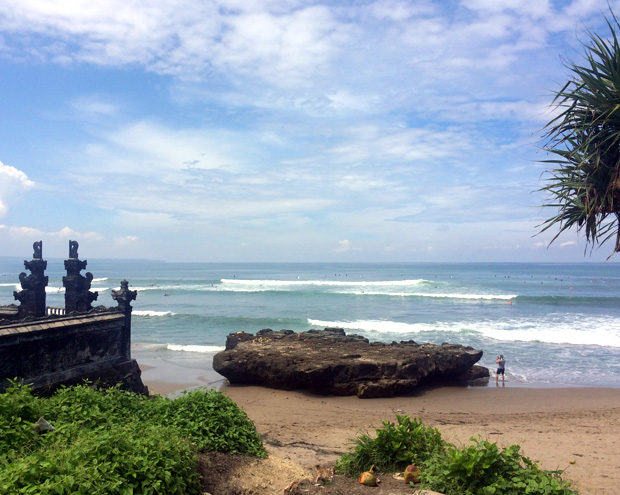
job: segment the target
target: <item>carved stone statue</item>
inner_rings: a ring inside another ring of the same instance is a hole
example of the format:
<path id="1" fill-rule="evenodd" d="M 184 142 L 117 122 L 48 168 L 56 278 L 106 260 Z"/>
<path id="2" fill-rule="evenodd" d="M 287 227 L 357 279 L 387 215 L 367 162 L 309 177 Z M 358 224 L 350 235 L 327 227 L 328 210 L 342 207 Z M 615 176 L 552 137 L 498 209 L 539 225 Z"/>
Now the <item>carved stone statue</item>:
<path id="1" fill-rule="evenodd" d="M 48 277 L 43 274 L 47 266 L 47 261 L 42 260 L 42 241 L 38 241 L 33 244 L 33 259 L 30 261 L 24 261 L 24 267 L 32 273 L 28 275 L 24 272 L 18 274 L 22 289 L 21 291 L 14 291 L 14 298 L 20 302 L 19 311 L 19 318 L 34 317 L 41 317 L 45 316 L 46 306 L 46 297 L 45 288 L 48 283 Z"/>
<path id="2" fill-rule="evenodd" d="M 77 241 L 71 240 L 69 242 L 69 258 L 72 259 L 77 259 L 78 257 L 78 249 L 79 245 Z"/>
<path id="3" fill-rule="evenodd" d="M 131 339 L 131 317 L 132 307 L 130 302 L 136 299 L 137 295 L 137 290 L 128 290 L 128 281 L 124 279 L 121 283 L 121 290 L 111 290 L 112 297 L 118 304 L 118 309 L 124 314 L 125 322 L 122 340 L 122 347 L 124 355 L 129 359 L 131 355 L 131 347 L 130 343 Z"/>
<path id="4" fill-rule="evenodd" d="M 36 241 L 38 242 L 34 242 L 33 247 L 34 252 L 33 253 L 33 260 L 41 260 L 42 258 L 42 241 Z"/>
<path id="5" fill-rule="evenodd" d="M 131 307 L 130 302 L 136 299 L 137 295 L 137 290 L 128 290 L 128 281 L 124 279 L 121 283 L 121 290 L 112 290 L 112 297 L 118 304 L 119 309 L 126 314 L 131 312 Z"/>
<path id="6" fill-rule="evenodd" d="M 80 271 L 86 268 L 87 261 L 78 260 L 78 242 L 69 240 L 69 259 L 65 260 L 64 263 L 67 275 L 63 277 L 63 285 L 66 289 L 65 296 L 65 311 L 67 315 L 73 312 L 86 312 L 92 309 L 92 302 L 98 298 L 98 292 L 91 292 L 90 290 L 93 277 L 92 273 L 87 272 L 85 276 L 81 275 Z"/>

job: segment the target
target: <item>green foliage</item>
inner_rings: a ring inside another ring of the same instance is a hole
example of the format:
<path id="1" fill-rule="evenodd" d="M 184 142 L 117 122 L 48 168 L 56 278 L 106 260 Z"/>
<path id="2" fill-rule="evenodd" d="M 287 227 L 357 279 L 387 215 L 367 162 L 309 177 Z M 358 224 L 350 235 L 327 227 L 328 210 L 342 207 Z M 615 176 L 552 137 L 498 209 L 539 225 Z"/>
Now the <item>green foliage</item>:
<path id="1" fill-rule="evenodd" d="M 576 493 L 569 488 L 569 483 L 562 480 L 559 472 L 551 472 L 542 470 L 528 458 L 521 455 L 519 445 L 513 445 L 503 449 L 498 448 L 497 444 L 472 438 L 473 445 L 459 449 L 453 447 L 444 454 L 423 465 L 421 480 L 424 487 L 450 495 L 569 495 Z"/>
<path id="2" fill-rule="evenodd" d="M 72 387 L 62 387 L 52 396 L 42 401 L 41 407 L 42 415 L 63 430 L 67 429 L 72 432 L 85 428 L 93 430 L 104 429 L 111 423 L 125 424 L 129 422 L 148 420 L 150 413 L 149 397 L 122 390 L 118 388 L 96 389 L 86 385 Z"/>
<path id="3" fill-rule="evenodd" d="M 90 430 L 83 429 L 73 438 L 50 443 L 49 447 L 16 460 L 0 470 L 0 493 L 58 495 L 89 495 L 94 493 L 117 494 L 184 494 L 197 493 L 200 487 L 196 465 L 196 458 L 190 444 L 178 436 L 177 430 L 150 426 L 145 428 L 136 424 L 125 426 L 114 426 L 108 429 Z"/>
<path id="4" fill-rule="evenodd" d="M 542 471 L 534 462 L 520 454 L 520 447 L 516 445 L 501 449 L 494 443 L 472 438 L 473 445 L 459 449 L 443 441 L 438 430 L 423 425 L 420 419 L 397 415 L 398 424 L 383 422 L 383 428 L 376 430 L 376 438 L 363 434 L 356 438 L 354 452 L 346 454 L 337 461 L 336 471 L 354 477 L 374 465 L 379 471 L 388 472 L 402 471 L 408 464 L 416 464 L 421 470 L 421 487 L 451 495 L 572 495 L 577 493 L 570 489 L 570 483 L 562 480 L 560 471 Z"/>
<path id="5" fill-rule="evenodd" d="M 146 423 L 178 429 L 179 435 L 191 441 L 200 452 L 216 451 L 245 454 L 261 457 L 266 455 L 261 439 L 253 424 L 231 399 L 219 392 L 209 389 L 199 389 L 188 392 L 174 400 L 159 396 L 147 397 L 115 388 L 95 390 L 87 386 L 81 386 L 61 389 L 52 397 L 47 400 L 45 406 L 45 417 L 60 423 L 59 431 L 71 433 L 81 428 L 96 429 L 106 428 L 111 422 L 122 425 L 132 422 Z"/>
<path id="6" fill-rule="evenodd" d="M 38 436 L 32 427 L 37 420 L 37 401 L 32 395 L 29 387 L 19 385 L 12 381 L 10 386 L 4 394 L 0 394 L 0 463 L 10 458 L 23 449 L 32 448 L 37 444 Z"/>
<path id="7" fill-rule="evenodd" d="M 556 157 L 545 161 L 557 168 L 548 171 L 547 185 L 540 189 L 550 194 L 545 206 L 555 208 L 558 212 L 543 223 L 541 233 L 552 227 L 560 227 L 553 241 L 563 232 L 574 227 L 579 231 L 585 230 L 587 244 L 602 244 L 615 236 L 614 252 L 620 251 L 620 102 L 620 44 L 616 33 L 620 26 L 615 16 L 611 11 L 612 22 L 606 18 L 612 37 L 606 39 L 592 32 L 588 32 L 589 44 L 585 45 L 585 62 L 581 65 L 573 63 L 565 64 L 573 76 L 557 93 L 553 102 L 561 112 L 545 126 L 543 149 Z"/>
<path id="8" fill-rule="evenodd" d="M 402 471 L 408 464 L 420 464 L 444 450 L 445 444 L 438 430 L 424 425 L 419 418 L 411 418 L 405 415 L 396 415 L 398 424 L 383 421 L 383 429 L 376 429 L 376 437 L 372 438 L 365 434 L 361 435 L 356 439 L 354 451 L 345 455 L 339 459 L 336 465 L 336 471 L 352 476 L 357 476 L 374 465 L 378 471 L 389 472 Z"/>
<path id="9" fill-rule="evenodd" d="M 253 424 L 231 399 L 216 391 L 203 389 L 192 391 L 175 400 L 161 397 L 147 397 L 118 389 L 95 390 L 87 385 L 60 389 L 53 397 L 41 398 L 33 396 L 28 388 L 14 385 L 0 396 L 0 493 L 77 494 L 103 493 L 124 495 L 133 494 L 194 494 L 200 489 L 196 466 L 196 452 L 214 451 L 240 453 L 264 457 L 266 453 Z M 33 431 L 33 424 L 41 415 L 55 427 L 55 431 L 40 435 Z"/>
<path id="10" fill-rule="evenodd" d="M 259 457 L 265 457 L 266 453 L 260 436 L 257 432 L 254 425 L 230 398 L 225 395 L 214 390 L 203 389 L 191 391 L 176 399 L 166 403 L 167 407 L 162 417 L 166 424 L 172 425 L 180 429 L 185 437 L 189 439 L 202 451 L 213 451 L 243 454 Z"/>

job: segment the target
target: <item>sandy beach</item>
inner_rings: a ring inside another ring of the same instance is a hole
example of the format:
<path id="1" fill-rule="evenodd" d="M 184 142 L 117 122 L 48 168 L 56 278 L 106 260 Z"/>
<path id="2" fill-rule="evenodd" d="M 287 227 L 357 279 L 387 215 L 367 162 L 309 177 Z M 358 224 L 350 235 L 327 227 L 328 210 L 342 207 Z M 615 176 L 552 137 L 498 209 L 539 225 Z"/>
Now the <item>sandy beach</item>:
<path id="1" fill-rule="evenodd" d="M 519 444 L 525 456 L 539 462 L 544 469 L 565 469 L 564 475 L 582 495 L 617 495 L 620 491 L 620 389 L 604 388 L 537 388 L 511 387 L 510 383 L 498 387 L 492 379 L 488 387 L 445 387 L 420 391 L 409 396 L 384 399 L 359 399 L 355 397 L 322 397 L 299 391 L 286 391 L 250 386 L 220 386 L 251 418 L 262 436 L 271 458 L 294 464 L 310 474 L 316 465 L 332 465 L 338 457 L 350 449 L 350 440 L 360 432 L 373 432 L 384 421 L 394 421 L 396 413 L 422 418 L 425 424 L 438 428 L 446 440 L 458 445 L 469 443 L 470 437 L 477 436 L 504 446 Z M 210 380 L 203 376 L 185 380 L 184 384 L 166 381 L 163 371 L 150 368 L 143 373 L 143 379 L 153 392 L 169 393 L 201 385 Z M 281 493 L 283 480 L 279 480 L 280 487 L 272 493 Z"/>

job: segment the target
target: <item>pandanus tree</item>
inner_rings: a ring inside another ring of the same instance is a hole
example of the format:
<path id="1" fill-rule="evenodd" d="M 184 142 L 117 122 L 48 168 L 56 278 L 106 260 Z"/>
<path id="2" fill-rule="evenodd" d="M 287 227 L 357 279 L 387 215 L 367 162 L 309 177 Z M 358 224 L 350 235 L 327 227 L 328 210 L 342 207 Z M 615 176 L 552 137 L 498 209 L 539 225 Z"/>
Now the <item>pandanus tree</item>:
<path id="1" fill-rule="evenodd" d="M 551 158 L 543 161 L 555 167 L 546 172 L 545 184 L 540 190 L 549 194 L 543 206 L 554 208 L 556 213 L 539 226 L 542 232 L 552 228 L 559 229 L 551 242 L 555 241 L 563 232 L 574 229 L 586 235 L 586 248 L 600 245 L 611 239 L 615 244 L 611 255 L 620 251 L 620 46 L 617 35 L 620 30 L 620 24 L 613 13 L 606 19 L 611 35 L 605 38 L 588 31 L 588 40 L 584 43 L 585 51 L 584 61 L 580 64 L 565 63 L 571 74 L 571 78 L 556 94 L 552 104 L 556 111 L 555 116 L 543 129 L 543 149 L 551 154 Z"/>

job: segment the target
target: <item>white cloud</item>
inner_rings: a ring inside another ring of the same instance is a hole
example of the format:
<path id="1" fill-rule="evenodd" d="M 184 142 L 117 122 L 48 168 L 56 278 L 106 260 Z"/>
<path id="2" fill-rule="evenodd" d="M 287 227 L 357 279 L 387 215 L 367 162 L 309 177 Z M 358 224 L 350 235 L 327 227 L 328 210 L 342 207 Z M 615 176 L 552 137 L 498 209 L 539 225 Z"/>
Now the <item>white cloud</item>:
<path id="1" fill-rule="evenodd" d="M 25 173 L 13 167 L 0 162 L 0 217 L 6 215 L 8 211 L 10 202 L 14 200 L 20 194 L 26 191 L 34 186 L 34 182 L 30 180 Z"/>
<path id="2" fill-rule="evenodd" d="M 138 244 L 136 243 L 140 243 L 140 238 L 137 236 L 127 236 L 123 237 L 119 237 L 114 239 L 114 243 L 117 247 L 121 247 L 124 248 L 128 246 L 132 246 Z"/>
<path id="3" fill-rule="evenodd" d="M 340 240 L 338 243 L 338 247 L 334 249 L 333 248 L 333 252 L 340 253 L 348 252 L 352 249 L 352 245 L 350 241 L 345 239 L 346 240 Z"/>
<path id="4" fill-rule="evenodd" d="M 85 248 L 90 254 L 97 252 L 99 256 L 109 256 L 110 242 L 103 233 L 92 231 L 82 231 L 67 227 L 56 230 L 48 231 L 28 226 L 12 226 L 0 225 L 0 242 L 8 251 L 25 256 L 30 251 L 32 243 L 39 240 L 43 240 L 43 252 L 44 258 L 53 257 L 67 257 L 69 240 L 77 240 L 80 244 L 80 255 Z"/>
<path id="5" fill-rule="evenodd" d="M 29 238 L 41 236 L 42 232 L 38 229 L 30 227 L 8 227 L 8 233 L 15 237 L 22 238 Z"/>
<path id="6" fill-rule="evenodd" d="M 606 6 L 604 1 L 575 2 L 559 10 L 546 0 L 462 1 L 456 15 L 439 2 L 380 0 L 346 7 L 285 0 L 265 2 L 195 2 L 188 0 L 146 3 L 136 0 L 52 2 L 25 0 L 0 4 L 0 28 L 5 34 L 5 49 L 22 57 L 31 54 L 36 60 L 73 61 L 112 66 L 136 64 L 156 73 L 174 75 L 179 98 L 207 98 L 238 108 L 251 107 L 310 113 L 359 114 L 384 114 L 396 109 L 434 115 L 443 109 L 461 120 L 497 118 L 508 112 L 514 119 L 525 120 L 540 103 L 530 89 L 547 58 L 540 58 L 548 42 L 550 21 L 573 37 L 584 16 L 600 13 Z M 84 101 L 76 105 L 92 112 L 107 113 L 116 110 L 108 102 Z M 455 109 L 439 95 L 438 87 L 456 98 L 478 101 Z M 502 85 L 515 95 L 506 102 L 493 93 Z M 538 63 L 526 55 L 537 53 Z"/>
<path id="7" fill-rule="evenodd" d="M 479 12 L 490 13 L 497 13 L 509 11 L 517 13 L 521 16 L 527 16 L 535 19 L 544 18 L 551 14 L 550 0 L 464 0 L 463 5 L 468 8 Z"/>
<path id="8" fill-rule="evenodd" d="M 225 169 L 230 172 L 239 169 L 241 152 L 235 142 L 235 137 L 222 130 L 214 129 L 175 129 L 148 121 L 141 121 L 119 127 L 111 131 L 105 131 L 102 135 L 103 141 L 90 143 L 86 151 L 90 163 L 98 163 L 102 165 L 84 170 L 80 169 L 80 173 L 94 172 L 98 176 L 102 174 L 124 174 L 142 177 L 146 185 L 152 178 L 165 180 L 172 183 L 182 183 L 183 177 L 179 172 L 194 170 Z"/>
<path id="9" fill-rule="evenodd" d="M 25 0 L 14 4 L 0 6 L 0 28 L 9 34 L 28 32 L 46 36 L 51 41 L 45 45 L 40 38 L 27 49 L 38 57 L 65 61 L 69 59 L 103 65 L 141 64 L 153 71 L 191 79 L 215 68 L 221 71 L 258 77 L 275 85 L 312 84 L 308 79 L 321 64 L 330 60 L 332 51 L 338 48 L 346 27 L 336 22 L 330 10 L 323 6 L 299 6 L 280 2 L 256 4 L 250 8 L 233 9 L 227 4 L 185 1 L 145 3 L 136 0 L 100 2 L 41 2 L 37 0 Z"/>
<path id="10" fill-rule="evenodd" d="M 100 241 L 105 238 L 99 233 L 94 231 L 77 231 L 69 227 L 65 227 L 55 232 L 48 232 L 44 235 L 48 236 L 62 239 L 71 240 L 80 239 L 90 241 Z"/>
<path id="11" fill-rule="evenodd" d="M 379 19 L 387 19 L 391 21 L 404 21 L 409 19 L 414 16 L 434 14 L 438 11 L 431 1 L 421 0 L 413 3 L 396 0 L 378 0 L 369 5 L 369 9 L 373 16 Z"/>
<path id="12" fill-rule="evenodd" d="M 387 158 L 402 163 L 420 162 L 425 163 L 435 160 L 458 156 L 473 148 L 474 144 L 469 141 L 469 136 L 458 129 L 454 128 L 435 129 L 430 127 L 424 128 L 382 127 L 368 124 L 348 127 L 345 134 L 338 145 L 326 151 L 336 156 L 338 161 L 345 163 L 368 162 L 376 162 L 383 161 Z"/>
<path id="13" fill-rule="evenodd" d="M 83 96 L 74 100 L 72 103 L 73 108 L 82 115 L 91 116 L 105 116 L 107 117 L 115 115 L 118 111 L 118 106 L 100 97 L 94 96 Z"/>
<path id="14" fill-rule="evenodd" d="M 139 211 L 129 211 L 122 208 L 128 205 L 120 205 L 120 209 L 116 210 L 116 221 L 119 225 L 133 229 L 138 228 L 147 228 L 169 230 L 178 225 L 178 221 L 172 214 L 164 212 L 150 211 L 143 212 Z M 157 210 L 157 206 L 150 205 L 150 208 Z"/>
<path id="15" fill-rule="evenodd" d="M 511 247 L 520 243 L 506 229 L 529 237 L 530 209 L 541 165 L 532 164 L 534 133 L 554 113 L 545 113 L 548 87 L 564 79 L 557 53 L 592 17 L 607 9 L 605 0 L 557 3 L 550 0 L 464 0 L 449 4 L 437 1 L 371 0 L 349 3 L 284 0 L 143 1 L 127 0 L 58 2 L 23 0 L 0 3 L 0 48 L 4 60 L 36 61 L 39 68 L 55 64 L 92 77 L 91 65 L 103 67 L 100 93 L 78 95 L 49 87 L 57 99 L 53 136 L 70 136 L 70 146 L 59 137 L 58 153 L 53 153 L 28 173 L 49 191 L 71 191 L 70 200 L 119 228 L 113 236 L 89 232 L 94 218 L 48 237 L 89 236 L 95 241 L 137 248 L 163 231 L 199 237 L 226 231 L 217 241 L 235 247 L 267 232 L 272 245 L 285 245 L 287 238 L 309 245 L 308 239 L 323 238 L 322 250 L 333 254 L 332 243 L 344 237 L 337 250 L 394 252 L 395 245 L 422 253 L 428 243 L 440 249 L 456 239 L 446 233 L 455 224 L 465 240 L 485 221 L 510 238 L 486 244 Z M 0 216 L 6 215 L 16 193 L 32 188 L 32 181 L 12 175 L 9 181 L 0 180 Z M 129 75 L 137 81 L 121 88 Z M 417 231 L 426 242 L 415 242 Z M 0 167 L 1 180 L 9 174 Z"/>
<path id="16" fill-rule="evenodd" d="M 310 86 L 314 84 L 313 77 L 317 72 L 321 73 L 339 48 L 339 43 L 346 38 L 346 25 L 338 23 L 328 8 L 323 6 L 311 6 L 283 15 L 275 15 L 269 12 L 243 14 L 226 19 L 227 28 L 222 35 L 222 40 L 215 54 L 214 63 L 226 70 L 259 78 L 276 86 Z"/>
<path id="17" fill-rule="evenodd" d="M 0 174 L 3 180 L 2 180 L 1 184 L 4 184 L 7 189 L 16 185 L 19 187 L 23 187 L 28 188 L 33 186 L 34 182 L 29 179 L 25 173 L 11 166 L 3 164 L 4 163 L 0 162 Z"/>
<path id="18" fill-rule="evenodd" d="M 93 240 L 101 240 L 102 238 L 101 234 L 94 232 L 80 232 L 68 227 L 64 227 L 57 231 L 43 231 L 37 228 L 22 226 L 15 226 L 11 227 L 5 227 L 10 235 L 22 239 L 28 239 L 42 237 L 46 237 L 58 239 L 64 239 L 68 240 L 77 238 Z"/>
<path id="19" fill-rule="evenodd" d="M 577 245 L 576 241 L 566 241 L 568 242 L 563 242 L 559 244 L 560 248 L 564 248 L 566 247 L 573 246 Z"/>

